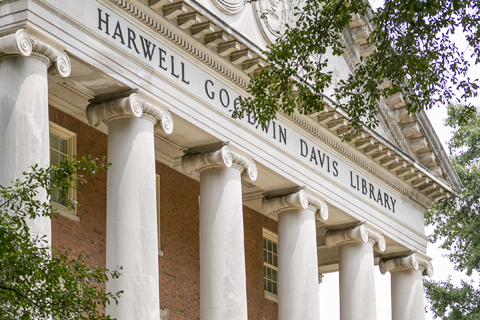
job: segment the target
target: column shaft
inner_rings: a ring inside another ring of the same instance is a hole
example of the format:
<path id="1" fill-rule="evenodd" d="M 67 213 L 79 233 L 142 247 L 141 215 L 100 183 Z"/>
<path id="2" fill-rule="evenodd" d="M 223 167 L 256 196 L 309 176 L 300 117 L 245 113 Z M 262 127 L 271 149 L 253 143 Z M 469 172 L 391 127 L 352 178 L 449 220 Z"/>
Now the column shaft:
<path id="1" fill-rule="evenodd" d="M 247 320 L 246 281 L 242 197 L 240 170 L 236 168 L 220 167 L 209 167 L 200 171 L 200 282 L 201 287 L 200 304 L 200 320 Z"/>
<path id="2" fill-rule="evenodd" d="M 374 278 L 374 265 L 373 244 L 370 242 L 347 242 L 339 246 L 339 271 L 340 293 L 340 306 L 341 320 L 376 320 L 377 316 L 376 311 L 375 283 Z"/>
<path id="3" fill-rule="evenodd" d="M 154 127 L 153 120 L 148 116 L 139 118 L 131 117 L 120 117 L 112 119 L 108 124 L 108 160 L 112 165 L 108 171 L 107 190 L 107 268 L 115 268 L 123 265 L 122 277 L 107 282 L 107 291 L 116 292 L 124 289 L 124 293 L 118 305 L 113 304 L 107 305 L 107 314 L 120 320 L 140 319 L 145 320 L 158 320 L 160 316 L 159 295 L 159 284 L 157 226 L 155 166 Z"/>
<path id="4" fill-rule="evenodd" d="M 309 209 L 297 208 L 282 210 L 278 215 L 279 264 L 278 295 L 279 302 L 278 306 L 279 316 L 279 320 L 319 320 L 320 316 L 318 277 L 318 264 L 316 238 L 315 212 Z"/>
<path id="5" fill-rule="evenodd" d="M 49 133 L 48 110 L 48 90 L 47 67 L 50 62 L 43 56 L 36 54 L 27 57 L 16 55 L 6 55 L 0 58 L 0 184 L 6 186 L 13 180 L 23 178 L 23 172 L 27 171 L 30 166 L 37 164 L 41 167 L 47 167 L 49 163 Z M 51 240 L 51 218 L 41 217 L 27 222 L 31 233 L 46 236 Z M 46 201 L 46 195 L 45 190 L 39 190 L 38 200 Z"/>
<path id="6" fill-rule="evenodd" d="M 395 271 L 391 273 L 391 283 L 392 305 L 392 320 L 425 320 L 424 299 L 422 269 L 416 270 L 418 269 L 406 269 Z"/>

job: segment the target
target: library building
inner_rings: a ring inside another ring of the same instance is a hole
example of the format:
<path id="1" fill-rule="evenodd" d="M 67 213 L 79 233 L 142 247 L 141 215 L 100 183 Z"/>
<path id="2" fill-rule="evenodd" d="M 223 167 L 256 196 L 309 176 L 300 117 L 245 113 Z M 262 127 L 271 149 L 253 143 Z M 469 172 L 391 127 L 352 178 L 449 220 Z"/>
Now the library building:
<path id="1" fill-rule="evenodd" d="M 330 97 L 340 79 L 348 77 L 362 57 L 371 54 L 372 45 L 366 40 L 372 28 L 368 17 L 356 16 L 340 37 L 345 47 L 343 55 L 329 57 L 333 80 L 324 97 L 327 107 L 322 113 L 279 115 L 263 129 L 252 116 L 233 120 L 232 111 L 239 106 L 239 98 L 248 96 L 249 76 L 266 63 L 263 51 L 284 29 L 293 12 L 291 0 L 89 0 L 3 0 L 0 11 L 0 185 L 7 185 L 34 164 L 44 167 L 75 155 L 106 159 L 112 166 L 67 195 L 81 204 L 74 210 L 67 207 L 66 199 L 55 193 L 51 199 L 59 217 L 29 221 L 33 233 L 47 236 L 53 246 L 71 248 L 73 255 L 82 254 L 88 265 L 113 269 L 122 266 L 121 277 L 108 281 L 103 289 L 112 292 L 125 291 L 118 303 L 107 305 L 105 313 L 119 320 L 320 320 L 322 275 L 337 272 L 341 320 L 376 320 L 377 316 L 375 273 L 391 279 L 392 320 L 425 320 L 423 278 L 433 275 L 434 265 L 426 252 L 428 240 L 424 230 L 424 214 L 433 203 L 457 195 L 462 185 L 425 113 L 408 114 L 401 93 L 379 101 L 379 127 L 354 134 L 350 142 L 342 142 L 342 135 L 352 126 L 347 115 Z"/>

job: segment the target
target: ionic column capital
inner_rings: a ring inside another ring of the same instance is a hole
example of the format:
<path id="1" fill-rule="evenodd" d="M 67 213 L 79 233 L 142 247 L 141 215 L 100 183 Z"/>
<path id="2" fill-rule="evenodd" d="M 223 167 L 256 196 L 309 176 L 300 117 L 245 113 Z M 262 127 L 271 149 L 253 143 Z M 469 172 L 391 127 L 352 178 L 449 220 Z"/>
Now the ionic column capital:
<path id="1" fill-rule="evenodd" d="M 117 117 L 140 117 L 145 116 L 151 119 L 155 124 L 155 131 L 161 130 L 168 134 L 172 133 L 174 126 L 171 114 L 167 111 L 158 106 L 153 104 L 145 99 L 137 93 L 131 93 L 130 95 L 109 100 L 103 100 L 89 104 L 86 110 L 86 113 L 89 124 L 95 127 L 99 125 L 103 121 L 108 124 L 108 122 Z"/>
<path id="2" fill-rule="evenodd" d="M 283 195 L 275 196 L 270 198 L 267 196 L 263 198 L 262 202 L 262 206 L 265 214 L 269 215 L 274 213 L 278 213 L 283 210 L 294 208 L 309 209 L 316 213 L 315 214 L 317 220 L 326 221 L 329 215 L 328 206 L 325 200 L 319 198 L 307 193 L 304 189 L 299 191 Z"/>
<path id="3" fill-rule="evenodd" d="M 182 166 L 185 173 L 189 175 L 196 171 L 200 172 L 202 170 L 211 167 L 225 167 L 229 168 L 231 167 L 239 169 L 242 174 L 242 178 L 247 178 L 254 182 L 257 178 L 258 174 L 256 165 L 254 161 L 237 152 L 228 146 L 223 146 L 219 149 L 201 153 L 187 154 L 182 157 Z"/>
<path id="4" fill-rule="evenodd" d="M 384 252 L 386 248 L 386 244 L 384 236 L 379 232 L 375 230 L 364 224 L 350 228 L 339 230 L 328 231 L 325 236 L 326 245 L 330 248 L 346 243 L 353 242 L 361 242 L 365 243 L 369 242 L 374 245 L 374 249 L 380 252 Z"/>
<path id="5" fill-rule="evenodd" d="M 388 272 L 392 273 L 401 270 L 412 269 L 421 271 L 423 276 L 433 277 L 433 267 L 430 261 L 421 257 L 418 254 L 414 253 L 407 256 L 402 257 L 398 257 L 387 259 L 381 259 L 379 263 L 379 267 L 382 274 L 384 274 Z"/>
<path id="6" fill-rule="evenodd" d="M 23 56 L 29 56 L 33 53 L 36 53 L 45 56 L 54 66 L 50 73 L 53 74 L 57 74 L 61 77 L 68 77 L 71 72 L 71 63 L 68 57 L 64 51 L 58 50 L 51 45 L 33 35 L 24 29 L 21 29 L 12 34 L 0 37 L 0 54 L 15 54 Z"/>

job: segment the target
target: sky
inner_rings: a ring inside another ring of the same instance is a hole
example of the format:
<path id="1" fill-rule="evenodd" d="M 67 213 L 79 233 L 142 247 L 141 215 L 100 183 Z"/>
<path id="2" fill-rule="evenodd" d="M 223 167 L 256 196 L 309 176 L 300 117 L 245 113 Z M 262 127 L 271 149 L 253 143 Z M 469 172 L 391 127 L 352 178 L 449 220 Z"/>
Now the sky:
<path id="1" fill-rule="evenodd" d="M 438 281 L 446 281 L 449 276 L 452 276 L 452 284 L 459 285 L 461 279 L 467 280 L 473 279 L 478 287 L 480 281 L 480 277 L 478 273 L 474 273 L 471 278 L 461 272 L 454 270 L 453 266 L 445 256 L 449 252 L 439 248 L 441 242 L 430 244 L 427 249 L 427 254 L 433 258 L 432 262 L 434 270 L 433 280 Z M 324 275 L 323 281 L 320 285 L 320 294 L 321 316 L 321 320 L 340 320 L 339 303 L 339 283 L 338 272 Z M 390 282 L 390 274 L 381 275 L 378 266 L 375 266 L 375 275 L 377 314 L 377 320 L 387 320 L 391 319 Z M 426 111 L 428 117 L 448 155 L 447 143 L 452 135 L 450 128 L 444 126 L 444 120 L 447 116 L 446 107 L 440 106 Z M 471 50 L 465 40 L 461 33 L 457 33 L 453 38 L 458 48 L 464 52 L 467 56 L 470 56 Z M 480 65 L 476 65 L 471 61 L 472 66 L 469 72 L 468 76 L 475 79 L 480 77 Z M 480 96 L 467 101 L 477 106 L 480 106 Z M 371 0 L 372 6 L 376 7 L 383 4 L 383 0 Z M 432 313 L 427 313 L 425 320 L 434 320 Z M 428 226 L 424 232 L 428 235 L 432 233 L 432 228 Z"/>

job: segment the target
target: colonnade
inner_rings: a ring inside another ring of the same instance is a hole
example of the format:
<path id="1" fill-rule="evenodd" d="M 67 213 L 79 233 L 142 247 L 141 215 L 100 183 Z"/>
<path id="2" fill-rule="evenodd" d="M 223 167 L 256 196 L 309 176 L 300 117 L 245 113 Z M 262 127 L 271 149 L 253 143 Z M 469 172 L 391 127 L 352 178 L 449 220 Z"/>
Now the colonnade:
<path id="1" fill-rule="evenodd" d="M 107 313 L 120 320 L 156 320 L 160 319 L 158 257 L 156 220 L 154 132 L 161 131 L 169 135 L 173 129 L 173 119 L 164 107 L 139 92 L 133 91 L 93 99 L 87 109 L 87 119 L 93 127 L 105 122 L 108 126 L 108 160 L 112 165 L 108 172 L 107 191 L 107 268 L 123 267 L 122 276 L 107 283 L 107 291 L 125 290 L 118 304 L 107 305 Z M 257 169 L 251 156 L 231 144 L 224 143 L 190 150 L 185 155 L 182 162 L 184 173 L 190 174 L 196 171 L 200 174 L 200 320 L 248 320 L 241 180 L 256 181 Z M 35 163 L 45 167 L 49 161 L 48 116 L 48 94 L 47 73 L 69 76 L 70 66 L 67 54 L 22 29 L 0 39 L 0 151 L 0 184 L 6 185 Z M 318 287 L 319 279 L 315 220 L 328 220 L 328 207 L 325 201 L 307 189 L 265 195 L 262 203 L 265 214 L 277 213 L 279 248 L 278 307 L 280 320 L 317 320 L 321 317 Z M 325 236 L 327 247 L 339 246 L 341 320 L 376 320 L 374 272 L 374 251 L 385 252 L 385 238 L 380 231 L 366 223 L 328 230 Z M 432 275 L 432 267 L 427 258 L 417 253 L 380 260 L 381 273 L 391 272 L 392 281 L 392 320 L 424 320 L 422 275 Z M 51 221 L 43 218 L 32 221 L 33 232 L 51 237 Z"/>

